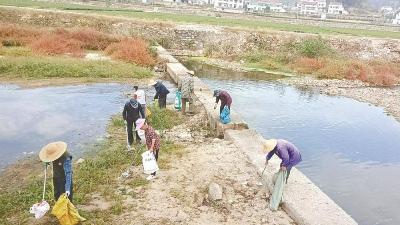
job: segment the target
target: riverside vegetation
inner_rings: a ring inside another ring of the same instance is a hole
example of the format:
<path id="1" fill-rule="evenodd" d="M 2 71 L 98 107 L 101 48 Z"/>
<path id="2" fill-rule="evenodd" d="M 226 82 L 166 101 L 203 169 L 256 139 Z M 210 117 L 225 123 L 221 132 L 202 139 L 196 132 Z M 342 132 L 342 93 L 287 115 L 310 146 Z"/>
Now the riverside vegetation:
<path id="1" fill-rule="evenodd" d="M 0 24 L 0 77 L 3 79 L 14 79 L 53 78 L 80 78 L 84 77 L 89 78 L 147 78 L 152 76 L 151 67 L 156 64 L 155 55 L 152 51 L 147 41 L 137 37 L 128 38 L 105 34 L 88 28 L 67 30 L 58 28 L 54 29 L 48 29 L 18 26 L 10 24 Z M 106 55 L 106 60 L 82 60 L 87 53 L 93 53 L 101 56 Z"/>
<path id="2" fill-rule="evenodd" d="M 80 211 L 81 215 L 88 219 L 89 224 L 108 224 L 111 215 L 119 215 L 122 211 L 126 209 L 122 202 L 123 198 L 117 194 L 118 178 L 124 171 L 132 165 L 136 167 L 141 166 L 141 159 L 140 155 L 145 149 L 143 146 L 135 150 L 134 153 L 126 151 L 126 142 L 124 128 L 124 124 L 121 116 L 116 116 L 111 119 L 108 128 L 108 137 L 103 141 L 97 145 L 89 147 L 85 154 L 85 161 L 80 164 L 74 164 L 74 187 L 75 191 L 74 200 L 75 205 L 87 204 L 91 197 L 94 193 L 99 194 L 108 201 L 111 202 L 111 207 L 105 210 L 89 212 L 82 210 Z M 43 164 L 36 158 L 28 161 L 26 170 L 17 175 L 15 168 L 9 168 L 1 178 L 0 207 L 0 224 L 30 224 L 32 217 L 28 212 L 29 207 L 34 203 L 40 200 L 43 186 Z M 162 110 L 152 106 L 150 109 L 153 113 L 148 119 L 155 129 L 162 131 L 173 127 L 182 123 L 183 119 L 179 114 L 169 110 Z M 182 146 L 173 143 L 162 138 L 162 154 L 160 154 L 159 165 L 161 169 L 168 169 L 170 161 L 184 154 Z M 136 174 L 128 183 L 133 188 L 146 186 L 147 182 L 143 177 Z M 47 183 L 47 189 L 46 200 L 49 200 L 50 205 L 54 205 L 53 194 L 53 186 L 50 178 Z M 58 224 L 57 220 L 47 215 L 44 219 L 44 224 Z M 10 186 L 10 180 L 16 177 L 24 176 L 24 181 Z"/>
<path id="3" fill-rule="evenodd" d="M 211 45 L 205 47 L 205 56 L 211 58 L 221 58 L 236 62 L 241 61 L 248 68 L 263 70 L 267 72 L 272 71 L 276 71 L 304 75 L 311 75 L 318 78 L 360 80 L 368 83 L 372 85 L 385 86 L 392 86 L 400 83 L 400 67 L 399 63 L 376 60 L 363 60 L 351 58 L 335 51 L 322 37 L 305 39 L 294 43 L 290 42 L 281 47 L 276 51 L 265 50 L 262 46 L 258 46 L 258 49 L 249 51 L 239 54 L 230 54 L 217 46 Z"/>

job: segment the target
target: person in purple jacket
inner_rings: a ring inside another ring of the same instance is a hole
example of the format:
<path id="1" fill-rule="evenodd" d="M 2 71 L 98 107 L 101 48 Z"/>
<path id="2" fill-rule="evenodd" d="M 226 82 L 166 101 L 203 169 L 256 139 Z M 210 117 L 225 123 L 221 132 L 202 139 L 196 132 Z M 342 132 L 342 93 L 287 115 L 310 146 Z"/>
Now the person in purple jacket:
<path id="1" fill-rule="evenodd" d="M 282 170 L 287 170 L 286 184 L 292 168 L 292 167 L 296 165 L 302 161 L 301 153 L 299 151 L 296 146 L 288 141 L 281 139 L 268 139 L 270 140 L 266 140 L 264 146 L 264 150 L 268 153 L 266 157 L 266 164 L 267 166 L 268 162 L 272 157 L 275 153 L 282 161 L 279 168 Z"/>
<path id="2" fill-rule="evenodd" d="M 214 107 L 215 110 L 217 106 L 219 101 L 221 100 L 220 113 L 221 114 L 225 106 L 228 106 L 229 109 L 229 111 L 232 103 L 232 99 L 228 92 L 221 90 L 214 90 L 214 92 L 213 96 L 216 97 L 216 101 Z"/>

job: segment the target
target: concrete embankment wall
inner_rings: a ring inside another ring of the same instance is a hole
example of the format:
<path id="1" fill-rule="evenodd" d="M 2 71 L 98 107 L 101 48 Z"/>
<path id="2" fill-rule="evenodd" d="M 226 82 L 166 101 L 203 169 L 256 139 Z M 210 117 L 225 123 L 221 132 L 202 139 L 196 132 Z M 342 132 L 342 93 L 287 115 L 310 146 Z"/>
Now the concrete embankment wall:
<path id="1" fill-rule="evenodd" d="M 350 216 L 296 168 L 293 168 L 289 182 L 285 189 L 283 208 L 293 219 L 297 224 L 304 225 L 351 225 L 358 224 Z M 204 107 L 207 113 L 210 124 L 212 128 L 216 129 L 219 134 L 223 134 L 225 138 L 233 143 L 247 156 L 250 163 L 261 173 L 264 169 L 265 155 L 262 151 L 262 145 L 264 138 L 254 130 L 248 129 L 248 125 L 244 122 L 236 112 L 232 109 L 232 123 L 224 125 L 219 122 L 219 110 L 213 110 L 214 100 L 211 90 L 199 79 L 195 77 L 195 95 Z M 161 47 L 157 47 L 157 51 L 159 55 L 166 63 L 167 72 L 176 83 L 179 83 L 188 70 L 165 50 Z M 264 180 L 269 191 L 272 192 L 273 187 L 271 183 L 272 177 L 279 167 L 280 160 L 275 157 L 273 157 L 264 174 Z"/>
<path id="2" fill-rule="evenodd" d="M 239 55 L 244 52 L 249 51 L 280 51 L 281 47 L 298 42 L 308 38 L 314 38 L 319 35 L 290 32 L 268 31 L 259 31 L 240 29 L 233 29 L 220 26 L 196 25 L 178 25 L 165 22 L 151 22 L 138 19 L 130 19 L 125 17 L 88 15 L 87 14 L 71 12 L 21 8 L 0 6 L 0 23 L 11 23 L 44 27 L 60 27 L 65 28 L 90 27 L 103 32 L 128 36 L 142 36 L 148 39 L 155 40 L 166 48 L 184 50 L 197 50 L 201 53 L 214 52 L 212 53 L 222 56 L 226 56 Z M 400 40 L 382 39 L 342 36 L 326 36 L 322 37 L 330 44 L 335 51 L 353 58 L 386 60 L 396 62 L 400 62 Z"/>

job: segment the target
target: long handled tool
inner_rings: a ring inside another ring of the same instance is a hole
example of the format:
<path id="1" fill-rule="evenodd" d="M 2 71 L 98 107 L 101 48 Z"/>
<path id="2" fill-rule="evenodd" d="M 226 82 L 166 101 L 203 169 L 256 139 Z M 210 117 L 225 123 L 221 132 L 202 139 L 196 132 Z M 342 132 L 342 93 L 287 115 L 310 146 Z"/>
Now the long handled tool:
<path id="1" fill-rule="evenodd" d="M 42 201 L 46 200 L 45 199 L 46 184 L 47 182 L 47 165 L 49 164 L 45 163 L 44 176 L 44 181 L 43 190 Z"/>
<path id="2" fill-rule="evenodd" d="M 128 132 L 128 128 L 127 124 L 125 124 L 126 136 L 127 150 L 129 153 L 131 151 L 131 147 L 129 143 L 129 139 L 128 134 L 129 136 Z"/>
<path id="3" fill-rule="evenodd" d="M 262 180 L 265 171 L 267 167 L 267 166 L 266 164 L 262 172 L 259 176 L 259 178 L 261 178 Z M 257 185 L 261 186 L 264 184 L 262 182 L 258 182 Z"/>

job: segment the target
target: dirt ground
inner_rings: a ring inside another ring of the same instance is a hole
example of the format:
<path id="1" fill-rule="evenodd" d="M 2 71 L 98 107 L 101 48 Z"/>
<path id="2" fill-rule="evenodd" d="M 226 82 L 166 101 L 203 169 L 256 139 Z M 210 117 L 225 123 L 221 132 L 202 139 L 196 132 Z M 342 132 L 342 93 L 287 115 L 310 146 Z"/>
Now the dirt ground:
<path id="1" fill-rule="evenodd" d="M 231 143 L 227 141 L 206 136 L 207 131 L 200 128 L 205 120 L 204 114 L 199 114 L 189 118 L 190 122 L 176 127 L 164 133 L 165 138 L 179 143 L 185 146 L 183 156 L 173 160 L 168 170 L 159 171 L 157 178 L 144 187 L 132 188 L 124 183 L 129 183 L 129 179 L 121 179 L 120 192 L 124 197 L 124 206 L 131 208 L 120 215 L 114 216 L 112 224 L 295 224 L 292 220 L 284 211 L 280 210 L 273 212 L 268 209 L 268 196 L 263 186 L 257 186 L 260 180 L 256 170 L 252 167 L 243 153 Z M 223 190 L 223 200 L 215 201 L 210 200 L 208 196 L 208 187 L 211 182 L 219 184 Z M 130 168 L 131 177 L 144 176 L 140 168 Z M 161 149 L 160 154 L 164 154 Z"/>

